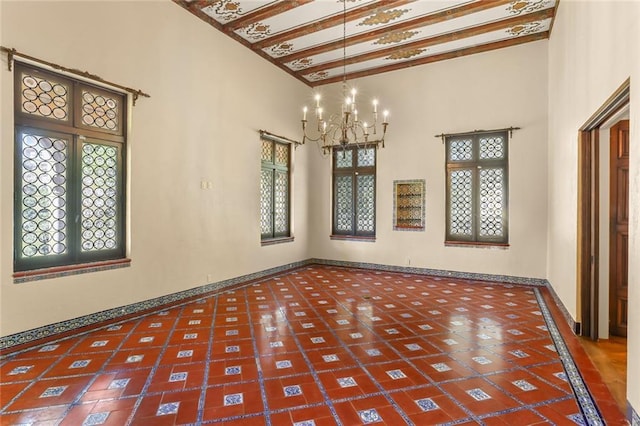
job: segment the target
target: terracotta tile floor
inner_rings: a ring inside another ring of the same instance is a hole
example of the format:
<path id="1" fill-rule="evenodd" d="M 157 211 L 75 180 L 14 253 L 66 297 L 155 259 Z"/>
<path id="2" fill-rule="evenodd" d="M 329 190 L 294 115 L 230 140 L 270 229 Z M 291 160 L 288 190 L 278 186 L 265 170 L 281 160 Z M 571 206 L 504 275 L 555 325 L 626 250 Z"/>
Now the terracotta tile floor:
<path id="1" fill-rule="evenodd" d="M 0 424 L 126 425 L 158 425 L 222 423 L 226 425 L 271 425 L 446 424 L 524 425 L 536 424 L 625 424 L 624 418 L 545 288 L 512 285 L 314 265 L 229 291 L 59 341 L 52 341 L 19 352 L 5 353 L 0 363 L 1 379 Z"/>

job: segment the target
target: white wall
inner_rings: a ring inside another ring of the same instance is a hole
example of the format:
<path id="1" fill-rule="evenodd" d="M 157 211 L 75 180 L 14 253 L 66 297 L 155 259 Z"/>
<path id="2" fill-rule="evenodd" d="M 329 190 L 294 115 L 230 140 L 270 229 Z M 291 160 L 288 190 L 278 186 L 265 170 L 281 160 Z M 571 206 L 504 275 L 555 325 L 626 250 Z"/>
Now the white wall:
<path id="1" fill-rule="evenodd" d="M 6 71 L 6 55 L 2 55 L 1 83 L 0 178 L 0 245 L 1 335 L 9 334 L 206 284 L 208 274 L 214 282 L 309 258 L 307 247 L 307 150 L 295 150 L 293 183 L 295 242 L 261 248 L 259 222 L 259 129 L 294 138 L 299 135 L 298 122 L 290 118 L 299 114 L 300 102 L 308 88 L 172 2 L 65 2 L 51 1 L 37 2 L 1 1 L 1 44 L 68 67 L 92 72 L 108 80 L 146 91 L 152 98 L 141 98 L 132 110 L 131 132 L 129 136 L 130 268 L 17 284 L 12 283 L 13 100 L 12 93 L 13 73 Z M 213 190 L 200 190 L 200 180 L 213 181 Z"/>
<path id="2" fill-rule="evenodd" d="M 523 45 L 356 80 L 349 83 L 358 88 L 361 114 L 364 115 L 365 101 L 377 96 L 384 107 L 390 109 L 390 121 L 385 148 L 378 151 L 377 178 L 376 242 L 362 242 L 330 240 L 331 226 L 331 166 L 329 158 L 320 164 L 317 153 L 310 158 L 316 197 L 312 198 L 311 221 L 318 225 L 311 229 L 312 256 L 321 258 L 406 266 L 439 269 L 544 278 L 546 270 L 547 122 L 547 41 L 541 41 Z M 445 247 L 445 146 L 435 134 L 460 132 L 482 129 L 488 130 L 519 125 L 523 129 L 515 131 L 509 145 L 509 247 L 505 249 L 457 247 Z M 426 179 L 426 232 L 393 231 L 393 181 L 402 179 Z M 324 93 L 339 92 L 340 86 L 319 89 Z"/>
<path id="3" fill-rule="evenodd" d="M 640 359 L 640 287 L 640 148 L 640 49 L 640 2 L 628 1 L 591 2 L 587 1 L 561 1 L 549 45 L 549 187 L 548 278 L 575 319 L 577 309 L 576 291 L 577 149 L 578 130 L 585 122 L 627 78 L 631 77 L 630 132 L 630 156 L 629 291 L 628 360 Z M 640 362 L 629 362 L 627 376 L 627 398 L 636 410 L 640 410 Z"/>

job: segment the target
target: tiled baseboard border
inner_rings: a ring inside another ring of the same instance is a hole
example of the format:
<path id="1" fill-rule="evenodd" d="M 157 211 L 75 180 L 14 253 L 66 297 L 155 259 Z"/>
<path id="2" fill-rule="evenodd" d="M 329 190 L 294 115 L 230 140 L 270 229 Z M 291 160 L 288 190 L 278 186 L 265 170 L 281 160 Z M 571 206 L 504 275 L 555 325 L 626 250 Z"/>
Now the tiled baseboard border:
<path id="1" fill-rule="evenodd" d="M 290 270 L 313 264 L 356 268 L 394 272 L 483 281 L 495 281 L 504 283 L 548 287 L 553 297 L 574 331 L 575 323 L 553 289 L 549 282 L 545 279 L 503 275 L 486 274 L 404 266 L 310 258 L 306 260 L 291 263 L 261 271 L 205 285 L 136 303 L 131 304 L 36 328 L 22 332 L 0 337 L 0 351 L 11 350 L 46 339 L 60 338 L 67 334 L 92 326 L 96 326 L 106 322 L 110 323 L 129 318 L 138 314 L 144 314 L 153 309 L 159 309 L 192 299 L 196 297 L 210 294 L 235 285 L 257 280 Z"/>
<path id="2" fill-rule="evenodd" d="M 627 401 L 627 418 L 632 426 L 640 426 L 640 416 L 636 410 L 633 407 L 629 401 Z"/>

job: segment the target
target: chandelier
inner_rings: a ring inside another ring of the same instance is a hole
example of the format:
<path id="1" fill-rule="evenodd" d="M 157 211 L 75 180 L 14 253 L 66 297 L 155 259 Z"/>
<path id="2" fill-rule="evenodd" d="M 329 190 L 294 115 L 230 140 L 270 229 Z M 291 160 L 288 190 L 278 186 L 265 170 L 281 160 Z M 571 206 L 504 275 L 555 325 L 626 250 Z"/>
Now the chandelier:
<path id="1" fill-rule="evenodd" d="M 388 111 L 384 109 L 381 127 L 379 131 L 378 106 L 378 99 L 372 100 L 372 121 L 361 121 L 356 101 L 357 89 L 353 88 L 349 91 L 347 86 L 346 69 L 346 1 L 343 0 L 343 58 L 342 103 L 340 107 L 341 112 L 328 114 L 321 104 L 321 95 L 316 92 L 314 112 L 310 112 L 306 105 L 303 109 L 302 127 L 303 133 L 302 144 L 307 140 L 318 143 L 322 149 L 324 154 L 331 152 L 334 148 L 352 145 L 372 145 L 384 147 L 384 139 L 388 124 Z M 308 127 L 307 113 L 312 113 L 314 122 Z"/>

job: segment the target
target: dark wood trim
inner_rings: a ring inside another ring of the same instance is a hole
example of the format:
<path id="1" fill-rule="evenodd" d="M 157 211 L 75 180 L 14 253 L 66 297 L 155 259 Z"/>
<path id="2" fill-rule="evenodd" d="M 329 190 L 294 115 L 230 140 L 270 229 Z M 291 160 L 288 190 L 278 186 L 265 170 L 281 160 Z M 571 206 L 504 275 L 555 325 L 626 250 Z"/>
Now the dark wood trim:
<path id="1" fill-rule="evenodd" d="M 548 31 L 505 40 L 472 47 L 436 55 L 426 57 L 410 61 L 399 62 L 388 66 L 356 72 L 346 74 L 346 80 L 364 77 L 425 64 L 441 61 L 489 51 L 517 45 L 548 38 Z M 313 82 L 306 82 L 313 87 L 339 82 L 343 80 L 343 75 L 339 75 L 334 77 Z"/>
<path id="2" fill-rule="evenodd" d="M 312 0 L 287 0 L 289 1 L 275 3 L 256 10 L 228 23 L 223 25 L 223 29 L 226 33 L 231 32 L 237 29 L 245 27 L 257 22 L 268 19 L 274 16 L 311 2 Z"/>
<path id="3" fill-rule="evenodd" d="M 578 216 L 577 224 L 578 242 L 577 258 L 578 298 L 579 302 L 577 315 L 582 325 L 582 334 L 593 339 L 597 339 L 597 324 L 593 320 L 594 295 L 593 288 L 595 284 L 593 280 L 594 276 L 593 271 L 594 261 L 593 254 L 595 242 L 593 232 L 594 222 L 593 213 L 594 193 L 592 192 L 593 178 L 594 146 L 593 142 L 594 130 L 580 131 L 578 143 Z"/>
<path id="4" fill-rule="evenodd" d="M 341 13 L 329 17 L 306 25 L 300 26 L 264 39 L 257 42 L 252 45 L 253 50 L 260 50 L 266 47 L 273 46 L 282 42 L 300 37 L 329 28 L 341 25 L 345 22 L 350 22 L 368 16 L 374 12 L 378 12 L 397 7 L 410 3 L 417 0 L 390 0 L 382 2 L 377 2 L 346 11 L 346 17 Z"/>
<path id="5" fill-rule="evenodd" d="M 42 276 L 46 278 L 47 275 L 52 275 L 67 272 L 111 266 L 118 265 L 126 265 L 131 263 L 131 259 L 127 258 L 113 260 L 101 261 L 86 263 L 45 268 L 18 272 L 13 273 L 12 277 L 15 279 L 29 277 L 37 277 Z"/>
<path id="6" fill-rule="evenodd" d="M 301 71 L 305 74 L 309 74 L 342 66 L 343 62 L 347 65 L 366 61 L 390 55 L 401 50 L 408 50 L 428 47 L 443 43 L 450 42 L 522 24 L 536 20 L 543 20 L 553 16 L 553 9 L 547 9 L 530 14 L 518 16 L 495 22 L 491 22 L 472 27 L 419 40 L 361 54 L 343 59 L 342 58 L 307 68 Z M 342 48 L 344 42 L 342 40 L 323 45 L 278 58 L 278 62 L 288 63 L 296 59 L 313 56 L 322 53 Z M 376 38 L 367 33 L 347 40 L 351 45 Z"/>
<path id="7" fill-rule="evenodd" d="M 459 241 L 445 240 L 445 246 L 447 247 L 451 246 L 452 247 L 456 246 L 471 247 L 485 247 L 506 248 L 511 247 L 509 243 L 484 242 L 480 241 Z"/>

